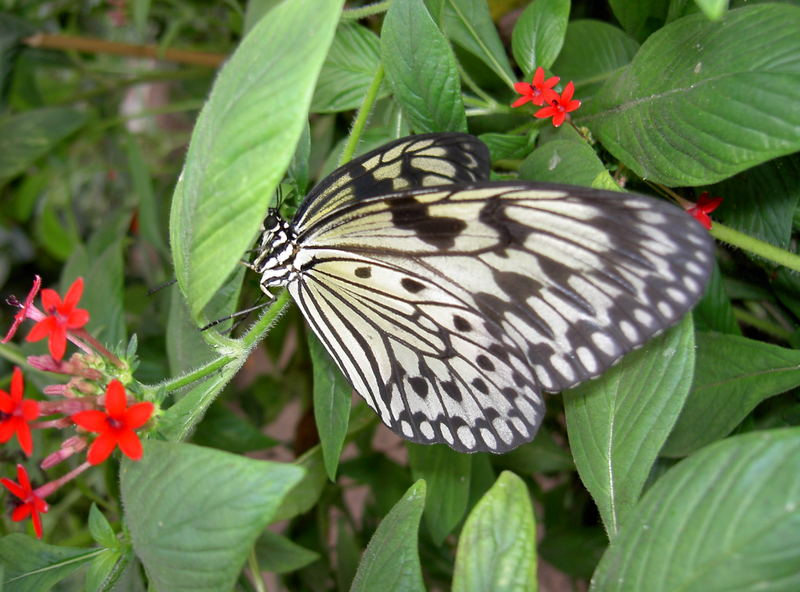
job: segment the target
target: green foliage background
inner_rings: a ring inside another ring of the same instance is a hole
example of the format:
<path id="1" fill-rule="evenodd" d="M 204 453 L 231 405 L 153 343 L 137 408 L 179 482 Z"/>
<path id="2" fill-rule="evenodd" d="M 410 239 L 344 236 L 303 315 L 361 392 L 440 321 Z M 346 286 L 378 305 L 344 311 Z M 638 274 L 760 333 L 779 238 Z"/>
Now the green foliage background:
<path id="1" fill-rule="evenodd" d="M 140 462 L 105 463 L 50 497 L 43 543 L 24 533 L 6 514 L 0 524 L 0 578 L 3 590 L 505 590 L 632 590 L 799 590 L 800 586 L 800 287 L 796 237 L 800 185 L 800 3 L 707 0 L 573 1 L 396 0 L 374 3 L 307 0 L 82 2 L 77 0 L 2 0 L 0 4 L 0 282 L 3 294 L 25 294 L 35 273 L 61 289 L 82 275 L 92 335 L 122 352 L 136 335 L 139 391 L 161 401 L 165 410 Z M 480 135 L 490 148 L 496 176 L 661 193 L 666 186 L 691 201 L 704 190 L 725 197 L 711 235 L 724 241 L 707 294 L 693 314 L 594 381 L 549 399 L 546 420 L 536 440 L 502 456 L 458 454 L 445 447 L 407 445 L 389 434 L 363 402 L 356 399 L 283 293 L 259 321 L 233 332 L 199 331 L 197 327 L 254 302 L 259 286 L 238 264 L 255 239 L 261 219 L 279 190 L 289 208 L 343 159 L 409 133 L 461 130 Z M 537 65 L 574 84 L 582 106 L 572 120 L 593 139 L 589 144 L 568 124 L 556 130 L 524 108 L 511 110 L 513 81 L 529 79 Z M 156 59 L 35 46 L 35 32 L 157 46 Z M 44 352 L 43 344 L 0 344 L 0 388 L 7 388 L 13 365 L 23 366 L 30 396 L 56 379 L 26 367 L 25 356 Z M 69 470 L 43 472 L 8 444 L 0 450 L 3 477 L 22 461 L 38 483 Z M 175 62 L 165 50 L 197 49 L 227 59 L 221 69 Z M 63 433 L 36 431 L 36 451 L 57 450 Z M 147 290 L 174 277 L 179 285 L 149 296 Z"/>

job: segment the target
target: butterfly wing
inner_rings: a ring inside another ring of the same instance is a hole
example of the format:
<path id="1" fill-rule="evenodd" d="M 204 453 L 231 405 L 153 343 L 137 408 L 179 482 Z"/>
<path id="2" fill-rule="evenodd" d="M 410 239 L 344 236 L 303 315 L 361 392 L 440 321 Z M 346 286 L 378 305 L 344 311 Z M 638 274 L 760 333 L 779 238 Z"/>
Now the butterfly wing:
<path id="1" fill-rule="evenodd" d="M 295 213 L 293 224 L 296 228 L 309 228 L 327 213 L 340 210 L 349 204 L 373 196 L 393 193 L 403 190 L 449 184 L 472 183 L 489 179 L 490 169 L 490 157 L 486 145 L 472 135 L 459 133 L 436 133 L 407 137 L 391 142 L 352 160 L 337 169 L 315 186 Z"/>
<path id="2" fill-rule="evenodd" d="M 393 431 L 410 440 L 424 443 L 443 442 L 460 451 L 503 452 L 533 438 L 543 415 L 542 392 L 563 390 L 600 374 L 623 355 L 679 320 L 701 297 L 712 263 L 712 241 L 700 224 L 674 206 L 644 196 L 563 186 L 522 183 L 484 183 L 469 187 L 455 186 L 421 189 L 350 201 L 319 216 L 315 224 L 301 232 L 296 265 L 303 270 L 302 280 L 289 283 L 290 292 L 322 342 L 357 391 Z"/>

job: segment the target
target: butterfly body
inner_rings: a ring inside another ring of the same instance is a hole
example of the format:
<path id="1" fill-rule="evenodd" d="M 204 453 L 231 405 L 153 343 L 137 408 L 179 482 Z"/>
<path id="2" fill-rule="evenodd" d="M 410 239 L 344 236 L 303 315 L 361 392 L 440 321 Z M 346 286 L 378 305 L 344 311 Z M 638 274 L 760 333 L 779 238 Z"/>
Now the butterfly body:
<path id="1" fill-rule="evenodd" d="M 641 196 L 558 185 L 488 181 L 488 152 L 474 137 L 461 134 L 433 134 L 402 139 L 370 153 L 334 172 L 309 194 L 290 223 L 271 211 L 267 218 L 259 254 L 253 266 L 261 275 L 262 289 L 284 285 L 353 387 L 394 431 L 408 439 L 424 443 L 444 442 L 457 450 L 503 452 L 532 439 L 544 413 L 543 392 L 558 392 L 598 375 L 626 353 L 680 319 L 701 296 L 712 262 L 711 241 L 701 226 L 676 207 Z"/>

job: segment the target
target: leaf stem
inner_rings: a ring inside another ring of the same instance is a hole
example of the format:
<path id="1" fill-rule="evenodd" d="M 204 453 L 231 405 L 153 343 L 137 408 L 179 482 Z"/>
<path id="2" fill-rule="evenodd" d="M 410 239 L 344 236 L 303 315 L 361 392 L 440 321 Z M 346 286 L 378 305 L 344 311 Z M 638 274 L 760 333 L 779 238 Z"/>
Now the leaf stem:
<path id="1" fill-rule="evenodd" d="M 800 271 L 800 256 L 738 231 L 730 227 L 714 222 L 710 233 L 716 239 L 731 245 L 750 252 L 760 257 L 796 271 Z"/>
<path id="2" fill-rule="evenodd" d="M 351 9 L 343 9 L 341 17 L 342 21 L 359 20 L 371 16 L 386 12 L 390 6 L 392 2 L 391 0 L 386 0 L 378 2 L 360 7 Z"/>
<path id="3" fill-rule="evenodd" d="M 369 115 L 376 100 L 384 75 L 383 65 L 381 63 L 376 71 L 371 84 L 360 107 L 355 120 L 346 144 L 339 161 L 340 166 L 352 159 L 358 143 L 366 125 Z"/>

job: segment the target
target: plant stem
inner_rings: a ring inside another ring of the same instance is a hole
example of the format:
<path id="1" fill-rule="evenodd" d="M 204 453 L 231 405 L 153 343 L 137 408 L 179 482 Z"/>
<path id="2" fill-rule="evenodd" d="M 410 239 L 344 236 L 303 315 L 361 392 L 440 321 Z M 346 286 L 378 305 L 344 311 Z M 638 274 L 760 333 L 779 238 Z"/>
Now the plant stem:
<path id="1" fill-rule="evenodd" d="M 738 307 L 733 307 L 733 314 L 737 321 L 744 323 L 772 337 L 788 342 L 792 335 L 792 332 L 782 328 L 775 324 L 761 318 L 750 312 Z"/>
<path id="2" fill-rule="evenodd" d="M 382 64 L 378 67 L 371 84 L 360 107 L 346 144 L 339 161 L 340 166 L 352 159 L 354 153 L 367 121 L 372 108 L 377 98 L 378 92 L 384 76 L 384 70 Z"/>
<path id="3" fill-rule="evenodd" d="M 142 45 L 114 42 L 96 38 L 38 33 L 22 41 L 30 47 L 61 50 L 66 51 L 79 51 L 89 53 L 99 53 L 112 54 L 130 57 L 156 59 L 173 62 L 197 65 L 215 68 L 220 66 L 228 56 L 221 54 L 188 50 L 170 49 L 163 49 L 154 45 Z"/>
<path id="4" fill-rule="evenodd" d="M 800 256 L 745 234 L 727 226 L 714 222 L 710 232 L 713 237 L 719 240 L 752 253 L 763 258 L 796 271 L 800 271 Z"/>
<path id="5" fill-rule="evenodd" d="M 391 0 L 385 0 L 357 8 L 349 9 L 343 9 L 341 17 L 342 21 L 359 20 L 371 16 L 386 12 L 391 4 Z"/>

